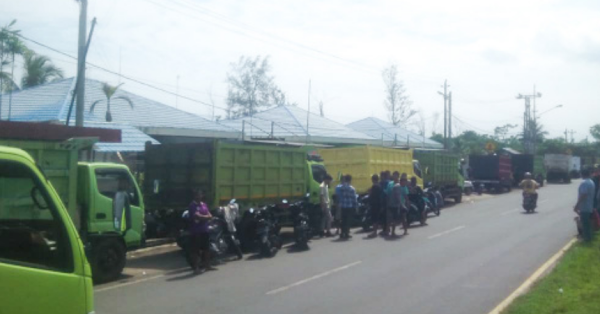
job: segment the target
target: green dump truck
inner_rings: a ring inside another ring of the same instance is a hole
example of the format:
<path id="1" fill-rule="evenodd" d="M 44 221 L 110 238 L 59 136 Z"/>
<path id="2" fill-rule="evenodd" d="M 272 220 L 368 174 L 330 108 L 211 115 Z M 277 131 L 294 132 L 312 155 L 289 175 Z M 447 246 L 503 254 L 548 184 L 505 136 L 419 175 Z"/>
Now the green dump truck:
<path id="1" fill-rule="evenodd" d="M 302 199 L 310 192 L 311 202 L 319 203 L 319 185 L 325 173 L 325 169 L 318 156 L 310 155 L 306 148 L 214 141 L 209 143 L 195 143 L 147 145 L 145 155 L 145 166 L 144 191 L 147 209 L 151 211 L 171 209 L 177 211 L 186 210 L 193 197 L 193 189 L 202 189 L 205 193 L 207 203 L 212 209 L 224 204 L 235 198 L 242 211 L 252 206 L 280 203 L 284 199 L 291 201 Z M 282 224 L 288 223 L 287 216 L 282 216 Z"/>
<path id="2" fill-rule="evenodd" d="M 413 155 L 415 159 L 419 161 L 423 174 L 423 181 L 426 183 L 431 183 L 433 187 L 439 189 L 444 198 L 449 198 L 453 199 L 459 204 L 462 200 L 462 188 L 464 180 L 459 172 L 459 157 L 451 153 L 443 151 L 427 150 L 415 150 Z"/>
<path id="3" fill-rule="evenodd" d="M 115 279 L 121 274 L 126 262 L 126 251 L 138 248 L 142 243 L 144 208 L 143 197 L 129 169 L 124 165 L 108 163 L 92 163 L 78 162 L 80 150 L 91 147 L 96 140 L 83 138 L 60 141 L 14 140 L 0 139 L 0 145 L 19 148 L 30 154 L 62 200 L 86 247 L 86 254 L 91 265 L 94 281 L 103 282 Z M 117 198 L 124 201 L 115 204 Z"/>
<path id="4" fill-rule="evenodd" d="M 84 253 L 84 247 L 66 208 L 51 183 L 28 154 L 22 150 L 0 145 L 0 313 L 35 313 L 68 314 L 93 313 L 93 291 L 90 267 Z"/>

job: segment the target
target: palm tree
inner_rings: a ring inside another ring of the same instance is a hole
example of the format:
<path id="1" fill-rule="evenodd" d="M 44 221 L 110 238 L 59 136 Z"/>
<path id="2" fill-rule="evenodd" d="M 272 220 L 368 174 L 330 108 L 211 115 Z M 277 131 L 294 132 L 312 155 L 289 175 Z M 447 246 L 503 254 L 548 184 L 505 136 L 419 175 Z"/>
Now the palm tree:
<path id="1" fill-rule="evenodd" d="M 107 109 L 105 118 L 107 122 L 112 122 L 112 116 L 110 110 L 111 99 L 120 99 L 126 101 L 131 107 L 133 110 L 134 105 L 130 98 L 124 96 L 120 96 L 112 97 L 123 83 L 116 86 L 112 86 L 106 83 L 103 83 L 102 89 L 106 97 Z M 93 102 L 90 108 L 90 113 L 92 113 L 94 109 L 97 104 L 104 100 L 98 100 Z"/>
<path id="2" fill-rule="evenodd" d="M 61 69 L 52 64 L 49 58 L 45 56 L 36 54 L 30 50 L 24 53 L 24 74 L 22 80 L 22 87 L 25 88 L 31 87 L 47 83 L 57 79 L 63 78 L 63 73 Z"/>
<path id="3" fill-rule="evenodd" d="M 5 26 L 0 29 L 0 95 L 5 89 L 12 90 L 16 85 L 13 80 L 14 66 L 14 55 L 15 41 L 18 40 L 16 36 L 19 32 L 11 29 L 11 27 L 17 22 L 14 19 L 12 22 Z M 13 71 L 10 73 L 4 72 L 4 66 L 10 65 L 12 63 L 8 60 L 12 53 L 12 59 Z M 2 102 L 2 98 L 0 97 L 0 114 L 1 112 Z"/>

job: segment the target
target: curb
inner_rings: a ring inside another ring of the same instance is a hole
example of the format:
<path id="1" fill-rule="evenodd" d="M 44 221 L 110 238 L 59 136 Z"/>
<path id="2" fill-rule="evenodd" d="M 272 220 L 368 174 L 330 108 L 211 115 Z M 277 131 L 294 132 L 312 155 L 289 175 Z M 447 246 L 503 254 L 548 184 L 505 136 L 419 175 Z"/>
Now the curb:
<path id="1" fill-rule="evenodd" d="M 568 250 L 578 241 L 577 238 L 573 238 L 562 248 L 554 255 L 541 266 L 514 291 L 491 311 L 487 314 L 500 314 L 518 297 L 522 295 L 530 289 L 532 285 L 540 279 L 552 268 L 553 268 L 562 257 L 567 250 Z"/>

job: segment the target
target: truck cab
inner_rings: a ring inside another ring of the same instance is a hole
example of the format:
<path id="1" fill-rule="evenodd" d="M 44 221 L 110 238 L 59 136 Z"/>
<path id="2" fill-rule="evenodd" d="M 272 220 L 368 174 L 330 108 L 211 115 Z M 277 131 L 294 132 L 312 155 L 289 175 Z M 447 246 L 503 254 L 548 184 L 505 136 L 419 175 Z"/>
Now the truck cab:
<path id="1" fill-rule="evenodd" d="M 109 163 L 92 163 L 80 162 L 77 167 L 78 177 L 77 196 L 78 210 L 82 218 L 80 230 L 88 249 L 86 252 L 91 263 L 95 279 L 100 282 L 116 278 L 122 271 L 125 265 L 126 251 L 137 249 L 142 245 L 144 232 L 143 228 L 144 204 L 141 192 L 132 174 L 125 165 Z"/>
<path id="2" fill-rule="evenodd" d="M 0 305 L 3 313 L 93 313 L 93 292 L 90 266 L 85 257 L 83 245 L 67 210 L 56 191 L 41 170 L 27 153 L 19 149 L 0 146 L 0 279 Z"/>

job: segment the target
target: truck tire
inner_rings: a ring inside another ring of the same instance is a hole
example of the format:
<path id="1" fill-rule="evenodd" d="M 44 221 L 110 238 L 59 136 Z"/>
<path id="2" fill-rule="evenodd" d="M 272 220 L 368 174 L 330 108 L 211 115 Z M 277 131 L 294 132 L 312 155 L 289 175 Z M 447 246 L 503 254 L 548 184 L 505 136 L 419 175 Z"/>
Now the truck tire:
<path id="1" fill-rule="evenodd" d="M 460 194 L 456 194 L 458 195 L 454 197 L 455 203 L 457 203 L 457 204 L 462 202 L 462 193 L 458 193 Z"/>
<path id="2" fill-rule="evenodd" d="M 107 239 L 96 242 L 95 246 L 92 250 L 91 266 L 92 270 L 92 276 L 95 283 L 103 283 L 117 279 L 124 269 L 126 261 L 126 250 L 122 242 L 116 239 Z"/>
<path id="3" fill-rule="evenodd" d="M 464 193 L 466 196 L 470 196 L 471 195 L 473 191 L 472 192 L 472 188 L 468 187 L 466 188 L 464 188 Z"/>

